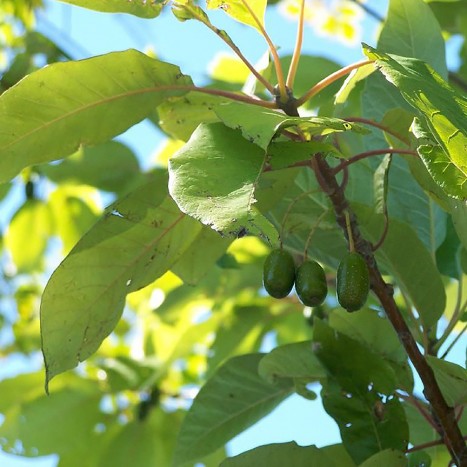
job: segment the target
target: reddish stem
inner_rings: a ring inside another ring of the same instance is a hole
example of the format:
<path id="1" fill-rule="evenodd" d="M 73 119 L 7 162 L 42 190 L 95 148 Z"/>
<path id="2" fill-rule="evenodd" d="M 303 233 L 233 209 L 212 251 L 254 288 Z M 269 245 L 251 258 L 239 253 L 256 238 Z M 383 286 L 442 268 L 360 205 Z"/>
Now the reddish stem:
<path id="1" fill-rule="evenodd" d="M 378 155 L 391 154 L 407 154 L 418 158 L 418 155 L 415 151 L 411 150 L 396 148 L 386 148 L 384 149 L 380 149 L 363 152 L 343 161 L 332 169 L 332 173 L 336 174 L 346 167 L 360 160 Z"/>
<path id="2" fill-rule="evenodd" d="M 384 125 L 373 120 L 368 119 L 360 117 L 348 117 L 343 119 L 346 121 L 365 124 L 371 126 L 375 127 L 393 136 L 398 139 L 402 142 L 408 145 L 410 143 L 408 139 L 393 131 L 391 128 Z"/>

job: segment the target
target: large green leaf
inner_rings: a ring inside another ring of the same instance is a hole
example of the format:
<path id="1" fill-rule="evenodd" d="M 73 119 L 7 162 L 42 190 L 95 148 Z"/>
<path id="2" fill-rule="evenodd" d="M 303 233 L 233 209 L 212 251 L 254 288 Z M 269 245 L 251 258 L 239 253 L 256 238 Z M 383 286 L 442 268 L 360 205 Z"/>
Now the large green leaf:
<path id="1" fill-rule="evenodd" d="M 221 104 L 227 102 L 226 98 L 194 92 L 190 92 L 182 97 L 177 97 L 169 98 L 158 106 L 157 111 L 161 128 L 169 135 L 174 138 L 187 141 L 200 123 L 212 123 L 220 120 L 214 111 L 215 108 Z"/>
<path id="2" fill-rule="evenodd" d="M 274 228 L 254 209 L 255 198 L 254 193 L 266 159 L 264 152 L 257 146 L 243 139 L 239 131 L 229 129 L 219 122 L 209 125 L 201 124 L 184 147 L 176 153 L 169 163 L 170 180 L 169 185 L 170 193 L 182 211 L 210 226 L 224 235 L 235 236 L 247 232 L 258 234 L 274 242 L 276 236 Z"/>
<path id="3" fill-rule="evenodd" d="M 171 269 L 177 275 L 186 283 L 192 285 L 196 285 L 210 270 L 232 242 L 234 240 L 222 236 L 215 231 L 208 227 L 202 225 L 202 228 L 197 236 L 183 255 L 174 265 Z"/>
<path id="4" fill-rule="evenodd" d="M 359 313 L 349 313 L 340 309 L 335 309 L 329 316 L 329 323 L 332 328 L 358 341 L 366 346 L 374 352 L 384 357 L 385 361 L 389 363 L 393 368 L 397 376 L 399 385 L 407 392 L 411 392 L 414 384 L 412 371 L 409 366 L 406 353 L 396 333 L 388 320 L 379 316 L 374 310 L 364 309 L 359 311 Z"/>
<path id="5" fill-rule="evenodd" d="M 428 361 L 434 372 L 439 385 L 449 406 L 453 407 L 465 405 L 467 402 L 467 370 L 459 365 L 433 357 L 429 356 Z"/>
<path id="6" fill-rule="evenodd" d="M 66 183 L 87 184 L 103 190 L 119 193 L 124 193 L 127 188 L 140 173 L 138 161 L 135 155 L 128 147 L 121 143 L 116 141 L 110 141 L 100 145 L 89 147 L 81 147 L 77 152 L 58 164 L 52 164 L 42 165 L 39 169 L 40 173 L 44 174 L 51 180 L 56 183 Z"/>
<path id="7" fill-rule="evenodd" d="M 207 5 L 208 9 L 213 9 L 220 8 L 233 18 L 240 22 L 251 26 L 259 30 L 260 29 L 259 25 L 264 26 L 264 15 L 267 4 L 267 0 L 207 0 Z M 255 16 L 258 21 L 255 21 L 254 15 Z"/>
<path id="8" fill-rule="evenodd" d="M 46 364 L 47 382 L 56 375 L 75 366 L 95 352 L 105 337 L 113 330 L 121 315 L 126 294 L 144 287 L 168 270 L 183 254 L 197 236 L 201 228 L 200 224 L 181 213 L 167 193 L 167 174 L 161 171 L 149 182 L 110 206 L 103 217 L 79 242 L 52 275 L 42 297 L 41 318 L 42 348 Z"/>
<path id="9" fill-rule="evenodd" d="M 95 382 L 83 380 L 73 375 L 68 375 L 50 397 L 40 392 L 37 379 L 39 374 L 27 374 L 0 383 L 1 392 L 8 398 L 10 406 L 1 409 L 5 418 L 0 428 L 0 435 L 2 442 L 2 449 L 8 452 L 26 456 L 33 456 L 57 453 L 61 456 L 69 454 L 80 455 L 84 454 L 87 449 L 97 450 L 100 436 L 95 430 L 96 425 L 105 423 L 107 417 L 99 408 L 102 394 Z M 5 390 L 14 385 L 16 399 Z M 31 392 L 29 387 L 35 383 L 35 391 Z M 26 389 L 27 394 L 19 390 Z"/>
<path id="10" fill-rule="evenodd" d="M 265 306 L 253 306 L 237 306 L 229 314 L 222 317 L 221 324 L 216 333 L 216 337 L 210 349 L 210 355 L 208 359 L 208 376 L 224 361 L 231 356 L 257 351 L 261 342 L 261 338 L 267 330 L 265 323 L 269 316 L 269 309 Z"/>
<path id="11" fill-rule="evenodd" d="M 177 433 L 183 416 L 181 411 L 167 413 L 158 407 L 151 410 L 146 418 L 143 420 L 136 419 L 123 426 L 116 436 L 114 436 L 101 455 L 101 465 L 105 465 L 117 467 L 127 467 L 130 461 L 132 465 L 139 466 L 170 466 Z"/>
<path id="12" fill-rule="evenodd" d="M 312 350 L 312 341 L 307 341 L 303 342 L 287 344 L 274 349 L 261 360 L 259 367 L 259 374 L 264 378 L 272 383 L 282 378 L 301 379 L 306 380 L 309 382 L 320 380 L 326 378 L 327 374 L 322 365 Z"/>
<path id="13" fill-rule="evenodd" d="M 452 88 L 427 64 L 418 60 L 385 54 L 366 45 L 365 52 L 368 57 L 374 59 L 387 80 L 396 86 L 406 101 L 421 113 L 435 141 L 429 145 L 436 149 L 429 151 L 424 147 L 419 153 L 428 169 L 435 179 L 450 196 L 462 198 L 467 198 L 467 159 L 465 149 L 467 145 L 467 125 L 465 117 L 467 110 L 467 99 Z"/>
<path id="14" fill-rule="evenodd" d="M 329 375 L 336 379 L 341 387 L 350 394 L 358 395 L 367 392 L 369 385 L 381 394 L 391 394 L 397 387 L 395 372 L 389 363 L 383 357 L 357 341 L 335 330 L 319 319 L 314 323 L 313 344 L 313 349 L 316 356 Z"/>
<path id="15" fill-rule="evenodd" d="M 271 385 L 258 375 L 258 364 L 264 354 L 248 354 L 239 357 L 235 357 L 225 363 L 201 389 L 194 401 L 182 425 L 174 456 L 174 464 L 178 466 L 214 451 L 267 414 L 291 393 L 292 383 L 284 380 L 281 384 Z"/>
<path id="16" fill-rule="evenodd" d="M 221 463 L 220 467 L 245 467 L 260 466 L 277 467 L 292 466 L 296 467 L 300 466 L 313 467 L 354 467 L 355 465 L 344 449 L 340 449 L 340 456 L 336 457 L 336 450 L 331 450 L 327 447 L 319 449 L 315 446 L 300 446 L 293 442 L 278 444 L 272 444 L 258 447 L 234 457 L 228 458 Z"/>
<path id="17" fill-rule="evenodd" d="M 151 1 L 141 0 L 135 0 L 131 1 L 125 0 L 60 0 L 60 1 L 74 5 L 102 12 L 117 13 L 126 13 L 145 18 L 154 18 L 159 15 L 165 3 L 167 3 L 166 0 Z"/>
<path id="18" fill-rule="evenodd" d="M 49 206 L 42 201 L 36 199 L 28 200 L 20 207 L 11 220 L 4 239 L 5 243 L 19 272 L 30 272 L 43 266 L 43 256 L 46 249 L 49 238 L 52 233 L 52 218 Z"/>
<path id="19" fill-rule="evenodd" d="M 181 87 L 192 84 L 191 79 L 183 75 L 178 67 L 152 58 L 135 50 L 127 50 L 79 61 L 53 64 L 29 75 L 0 96 L 0 118 L 2 125 L 0 132 L 0 181 L 5 181 L 13 177 L 24 167 L 61 158 L 68 155 L 83 145 L 94 145 L 104 142 L 121 133 L 147 116 L 163 101 L 170 96 L 185 94 Z"/>
<path id="20" fill-rule="evenodd" d="M 382 466 L 401 467 L 407 467 L 407 460 L 403 452 L 392 449 L 387 449 L 373 455 L 360 465 L 360 467 L 378 467 Z"/>
<path id="21" fill-rule="evenodd" d="M 431 64 L 444 78 L 447 74 L 445 59 L 445 45 L 439 26 L 430 9 L 422 0 L 390 0 L 389 5 L 388 15 L 383 25 L 378 41 L 377 46 L 381 51 L 419 59 Z M 365 90 L 362 98 L 364 114 L 367 118 L 372 118 L 380 122 L 389 109 L 411 109 L 395 88 L 388 86 L 384 79 L 381 75 L 374 73 L 366 79 Z M 379 135 L 375 137 L 366 138 L 367 149 L 374 149 L 384 144 L 384 139 Z"/>
<path id="22" fill-rule="evenodd" d="M 409 430 L 402 405 L 398 399 L 392 396 L 384 398 L 373 388 L 358 392 L 348 393 L 332 379 L 323 385 L 322 397 L 323 405 L 327 413 L 334 418 L 339 427 L 343 443 L 354 461 L 359 465 L 371 456 L 385 449 L 405 450 L 407 446 L 409 437 Z"/>
<path id="23" fill-rule="evenodd" d="M 388 53 L 413 57 L 427 62 L 445 78 L 447 77 L 447 70 L 445 58 L 445 44 L 439 24 L 429 6 L 422 0 L 390 0 L 387 17 L 378 40 L 378 50 Z"/>
<path id="24" fill-rule="evenodd" d="M 451 210 L 453 223 L 456 231 L 460 240 L 463 246 L 467 251 L 467 201 L 451 200 L 450 203 Z"/>

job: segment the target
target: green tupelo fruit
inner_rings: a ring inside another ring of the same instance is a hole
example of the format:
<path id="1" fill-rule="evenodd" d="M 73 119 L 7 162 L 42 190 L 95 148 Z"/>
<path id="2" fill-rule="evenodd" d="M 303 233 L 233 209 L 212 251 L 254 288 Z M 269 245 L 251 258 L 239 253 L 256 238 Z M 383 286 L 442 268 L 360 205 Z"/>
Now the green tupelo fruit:
<path id="1" fill-rule="evenodd" d="M 308 260 L 301 264 L 296 273 L 295 288 L 298 296 L 303 304 L 307 306 L 314 307 L 323 303 L 327 295 L 328 289 L 324 270 L 323 269 L 320 264 L 313 260 Z"/>
<path id="2" fill-rule="evenodd" d="M 337 295 L 338 300 L 341 306 L 350 312 L 356 311 L 362 308 L 366 301 L 368 296 L 370 286 L 369 273 L 367 265 L 363 257 L 358 252 L 351 252 L 340 262 L 337 272 L 337 277 L 336 281 Z"/>
<path id="3" fill-rule="evenodd" d="M 269 254 L 265 261 L 263 269 L 263 283 L 265 288 L 269 295 L 275 298 L 284 298 L 289 294 L 293 286 L 295 279 L 295 266 L 294 261 L 290 253 L 281 249 L 276 249 Z"/>

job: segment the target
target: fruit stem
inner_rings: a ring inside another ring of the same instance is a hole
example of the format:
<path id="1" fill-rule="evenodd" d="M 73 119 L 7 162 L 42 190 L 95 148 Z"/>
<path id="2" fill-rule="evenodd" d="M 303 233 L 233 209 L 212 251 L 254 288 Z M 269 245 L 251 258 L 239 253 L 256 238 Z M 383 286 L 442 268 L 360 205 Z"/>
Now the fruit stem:
<path id="1" fill-rule="evenodd" d="M 335 72 L 329 75 L 309 89 L 304 95 L 297 100 L 297 107 L 302 105 L 325 88 L 344 76 L 348 74 L 352 71 L 361 67 L 374 63 L 374 60 L 365 60 L 346 66 Z"/>
<path id="2" fill-rule="evenodd" d="M 295 46 L 291 62 L 288 73 L 286 82 L 286 86 L 292 90 L 294 82 L 299 62 L 301 51 L 303 39 L 304 18 L 305 4 L 305 0 L 302 0 L 300 7 L 300 14 L 297 29 L 297 33 Z"/>
<path id="3" fill-rule="evenodd" d="M 350 216 L 348 210 L 344 212 L 346 227 L 348 240 L 349 242 L 349 249 L 350 253 L 355 251 L 355 246 L 351 227 Z"/>
<path id="4" fill-rule="evenodd" d="M 285 103 L 288 99 L 288 95 L 284 77 L 282 68 L 278 54 L 276 48 L 272 42 L 267 32 L 258 18 L 246 0 L 241 0 L 242 3 L 249 12 L 267 43 L 271 54 L 272 55 L 277 77 L 278 82 L 279 92 L 281 102 Z"/>
<path id="5" fill-rule="evenodd" d="M 309 234 L 305 243 L 304 250 L 304 260 L 307 260 L 308 256 L 308 251 L 309 245 L 314 234 L 320 223 L 327 213 L 328 215 L 329 209 L 326 209 L 317 219 L 312 228 Z"/>
<path id="6" fill-rule="evenodd" d="M 300 194 L 292 200 L 287 209 L 282 220 L 281 226 L 281 230 L 279 235 L 281 244 L 282 246 L 282 240 L 283 242 L 285 224 L 292 209 L 299 200 L 311 194 L 319 192 L 319 190 L 315 189 L 304 192 Z"/>

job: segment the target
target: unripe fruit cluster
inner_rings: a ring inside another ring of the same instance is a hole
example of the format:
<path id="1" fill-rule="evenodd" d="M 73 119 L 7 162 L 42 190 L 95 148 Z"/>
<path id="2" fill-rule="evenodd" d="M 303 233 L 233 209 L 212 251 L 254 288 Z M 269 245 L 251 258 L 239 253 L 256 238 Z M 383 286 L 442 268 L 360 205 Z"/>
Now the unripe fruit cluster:
<path id="1" fill-rule="evenodd" d="M 294 284 L 298 297 L 305 306 L 316 307 L 323 303 L 327 295 L 328 289 L 324 270 L 315 260 L 305 260 L 297 269 L 291 254 L 282 249 L 275 249 L 267 256 L 263 269 L 263 280 L 264 286 L 269 295 L 275 298 L 285 298 L 290 292 Z M 350 312 L 359 310 L 366 302 L 370 286 L 368 269 L 365 261 L 359 253 L 351 252 L 339 264 L 336 281 L 337 297 L 341 306 Z"/>

